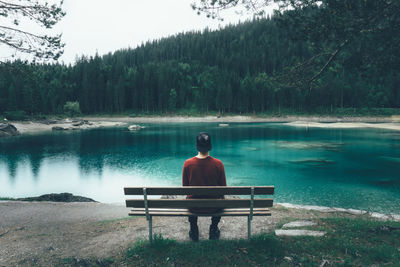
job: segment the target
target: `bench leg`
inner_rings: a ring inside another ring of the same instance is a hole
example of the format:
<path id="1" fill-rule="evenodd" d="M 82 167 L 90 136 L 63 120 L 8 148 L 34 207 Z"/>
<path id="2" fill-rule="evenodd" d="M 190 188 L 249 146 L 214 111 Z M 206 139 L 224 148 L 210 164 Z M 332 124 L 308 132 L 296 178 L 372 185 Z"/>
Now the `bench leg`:
<path id="1" fill-rule="evenodd" d="M 249 215 L 248 217 L 248 239 L 252 238 L 251 237 L 251 219 Z"/>
<path id="2" fill-rule="evenodd" d="M 149 216 L 149 241 L 152 242 L 152 216 Z"/>

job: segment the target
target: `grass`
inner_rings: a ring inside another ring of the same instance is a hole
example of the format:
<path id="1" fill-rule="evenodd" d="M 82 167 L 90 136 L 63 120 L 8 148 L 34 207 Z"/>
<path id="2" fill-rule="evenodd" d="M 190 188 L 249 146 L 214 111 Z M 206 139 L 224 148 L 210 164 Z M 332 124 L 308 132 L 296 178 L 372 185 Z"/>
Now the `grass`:
<path id="1" fill-rule="evenodd" d="M 369 266 L 375 264 L 379 265 L 400 266 L 400 230 L 389 230 L 384 226 L 400 227 L 400 222 L 380 222 L 362 218 L 328 218 L 319 220 L 319 226 L 314 229 L 325 230 L 328 234 L 322 238 L 308 237 L 278 237 L 272 234 L 263 234 L 255 236 L 250 240 L 229 240 L 190 242 L 179 242 L 157 235 L 152 243 L 145 241 L 137 241 L 127 252 L 121 264 L 131 266 L 295 266 L 318 266 L 326 259 L 331 266 Z"/>
<path id="2" fill-rule="evenodd" d="M 114 223 L 118 222 L 119 223 L 125 221 L 127 221 L 138 217 L 136 216 L 128 216 L 124 217 L 115 219 L 102 220 L 98 222 L 97 222 L 94 224 L 101 225 L 105 225 Z"/>
<path id="3" fill-rule="evenodd" d="M 113 258 L 95 259 L 94 258 L 88 259 L 80 259 L 73 257 L 67 257 L 69 258 L 64 258 L 60 260 L 59 264 L 56 265 L 63 266 L 109 266 L 113 265 L 114 261 L 114 259 Z"/>

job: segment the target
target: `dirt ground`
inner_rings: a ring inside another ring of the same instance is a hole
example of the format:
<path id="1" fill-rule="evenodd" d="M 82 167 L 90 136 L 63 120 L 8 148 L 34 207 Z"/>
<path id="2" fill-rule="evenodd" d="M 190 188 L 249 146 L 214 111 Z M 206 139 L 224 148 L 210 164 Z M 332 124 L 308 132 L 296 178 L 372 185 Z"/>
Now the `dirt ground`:
<path id="1" fill-rule="evenodd" d="M 39 265 L 43 266 L 56 265 L 68 258 L 82 259 L 122 258 L 127 248 L 140 239 L 144 240 L 148 239 L 148 224 L 144 217 L 127 217 L 129 209 L 122 205 L 117 205 L 97 203 L 69 203 L 0 201 L 0 266 L 26 266 Z M 337 213 L 326 213 L 275 206 L 272 210 L 272 217 L 254 217 L 252 224 L 252 233 L 269 232 L 273 231 L 284 218 L 313 219 L 330 216 L 338 216 Z M 189 241 L 188 233 L 189 227 L 186 217 L 153 217 L 153 230 L 155 234 L 161 233 L 164 238 L 170 238 L 182 241 Z M 247 217 L 223 217 L 220 223 L 221 239 L 232 239 L 247 238 Z M 207 239 L 210 217 L 199 218 L 200 239 Z"/>
<path id="2" fill-rule="evenodd" d="M 65 259 L 86 259 L 123 258 L 125 251 L 138 240 L 148 240 L 148 224 L 144 217 L 127 217 L 129 209 L 122 205 L 117 205 L 97 203 L 76 203 L 1 201 L 0 206 L 0 266 L 28 266 L 37 265 L 46 266 L 57 265 Z M 275 231 L 280 223 L 300 219 L 316 220 L 330 216 L 356 216 L 351 214 L 340 212 L 325 212 L 284 207 L 279 205 L 274 206 L 271 217 L 254 217 L 252 224 L 252 234 Z M 186 217 L 153 217 L 153 234 L 161 234 L 165 238 L 170 238 L 180 241 L 189 241 L 188 233 L 189 227 Z M 221 239 L 232 239 L 247 238 L 247 217 L 223 217 L 220 223 Z M 207 239 L 210 218 L 199 218 L 200 239 Z"/>

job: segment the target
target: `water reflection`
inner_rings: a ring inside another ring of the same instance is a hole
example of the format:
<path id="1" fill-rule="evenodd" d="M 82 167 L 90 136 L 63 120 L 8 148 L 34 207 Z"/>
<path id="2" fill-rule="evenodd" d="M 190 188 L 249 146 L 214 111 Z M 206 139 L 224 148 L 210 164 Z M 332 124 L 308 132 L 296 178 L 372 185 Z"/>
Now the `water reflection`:
<path id="1" fill-rule="evenodd" d="M 20 158 L 18 155 L 14 154 L 13 154 L 8 157 L 7 158 L 5 162 L 7 167 L 10 181 L 11 184 L 14 184 L 15 182 L 17 171 L 18 164 L 20 160 Z"/>
<path id="2" fill-rule="evenodd" d="M 39 178 L 39 173 L 42 162 L 45 157 L 43 151 L 39 151 L 36 153 L 31 153 L 27 154 L 27 155 L 29 159 L 32 172 L 34 180 L 37 182 Z"/>

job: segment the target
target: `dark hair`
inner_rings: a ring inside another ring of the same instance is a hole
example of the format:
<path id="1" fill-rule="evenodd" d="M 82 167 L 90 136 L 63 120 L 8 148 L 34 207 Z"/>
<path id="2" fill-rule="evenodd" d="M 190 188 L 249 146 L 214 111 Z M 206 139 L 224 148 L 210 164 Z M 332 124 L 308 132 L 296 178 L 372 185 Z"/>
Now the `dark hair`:
<path id="1" fill-rule="evenodd" d="M 202 153 L 206 153 L 211 150 L 212 146 L 211 143 L 211 137 L 208 133 L 204 132 L 201 132 L 197 135 L 196 140 L 196 147 L 198 151 Z"/>

